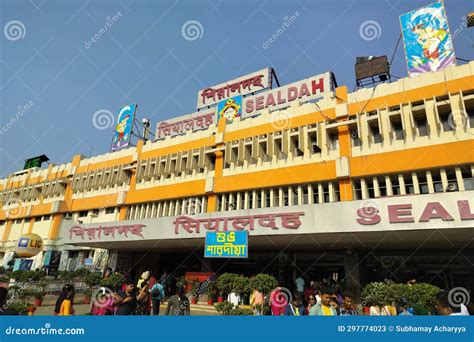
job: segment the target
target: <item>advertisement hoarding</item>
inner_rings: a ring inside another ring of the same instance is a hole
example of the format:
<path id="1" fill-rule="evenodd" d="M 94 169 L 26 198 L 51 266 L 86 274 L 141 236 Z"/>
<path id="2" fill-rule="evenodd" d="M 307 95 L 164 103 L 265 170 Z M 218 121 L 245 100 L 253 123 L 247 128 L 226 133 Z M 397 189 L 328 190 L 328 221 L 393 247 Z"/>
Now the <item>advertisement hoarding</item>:
<path id="1" fill-rule="evenodd" d="M 400 16 L 400 22 L 403 38 L 407 64 L 408 73 L 410 77 L 416 76 L 423 73 L 442 70 L 447 67 L 455 65 L 455 55 L 445 10 L 443 2 L 440 1 L 416 10 L 407 13 Z"/>
<path id="2" fill-rule="evenodd" d="M 133 104 L 122 107 L 120 110 L 115 129 L 113 135 L 113 140 L 111 150 L 113 151 L 121 149 L 129 146 L 131 138 L 133 126 L 134 118 L 137 106 L 136 104 Z"/>

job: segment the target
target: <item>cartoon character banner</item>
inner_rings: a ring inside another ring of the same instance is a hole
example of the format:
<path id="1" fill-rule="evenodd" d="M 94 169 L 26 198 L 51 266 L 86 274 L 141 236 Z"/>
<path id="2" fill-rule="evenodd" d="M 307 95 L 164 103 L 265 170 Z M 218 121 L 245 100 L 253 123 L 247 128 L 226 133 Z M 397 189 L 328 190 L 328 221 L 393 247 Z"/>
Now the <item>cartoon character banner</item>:
<path id="1" fill-rule="evenodd" d="M 227 123 L 233 123 L 234 119 L 241 116 L 242 108 L 242 96 L 237 96 L 219 102 L 217 111 L 218 113 L 218 122 L 221 117 L 225 117 Z"/>
<path id="2" fill-rule="evenodd" d="M 449 66 L 455 65 L 455 58 L 452 40 L 450 34 L 445 10 L 443 2 L 436 2 L 425 7 L 407 13 L 400 16 L 400 21 L 403 37 L 407 63 L 408 72 L 410 77 L 416 76 L 422 73 L 441 70 Z"/>
<path id="3" fill-rule="evenodd" d="M 116 127 L 115 128 L 111 150 L 114 151 L 129 146 L 132 132 L 132 128 L 136 109 L 137 105 L 133 104 L 121 108 L 119 114 Z"/>

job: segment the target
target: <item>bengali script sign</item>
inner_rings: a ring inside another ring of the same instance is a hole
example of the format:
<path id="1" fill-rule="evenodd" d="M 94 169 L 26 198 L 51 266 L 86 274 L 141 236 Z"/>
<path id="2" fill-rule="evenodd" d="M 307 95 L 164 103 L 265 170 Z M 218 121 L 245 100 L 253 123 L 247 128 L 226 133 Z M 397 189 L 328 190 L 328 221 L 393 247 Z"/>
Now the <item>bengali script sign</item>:
<path id="1" fill-rule="evenodd" d="M 281 228 L 290 229 L 298 229 L 302 223 L 299 216 L 304 216 L 304 212 L 291 212 L 289 213 L 276 213 L 260 214 L 240 216 L 197 219 L 187 216 L 178 216 L 173 222 L 175 226 L 175 234 L 179 234 L 180 228 L 189 233 L 200 233 L 201 225 L 205 230 L 212 231 L 227 231 L 232 228 L 235 231 L 241 231 L 245 230 L 252 231 L 257 227 L 262 227 L 269 228 L 273 230 L 277 230 Z"/>
<path id="2" fill-rule="evenodd" d="M 205 242 L 205 257 L 231 257 L 244 258 L 248 257 L 248 231 L 225 231 L 223 232 L 207 232 Z"/>
<path id="3" fill-rule="evenodd" d="M 69 230 L 70 235 L 70 239 L 73 240 L 73 236 L 76 237 L 80 237 L 83 241 L 85 236 L 87 236 L 89 240 L 101 240 L 103 236 L 115 239 L 117 235 L 122 235 L 127 238 L 129 233 L 140 237 L 145 239 L 142 228 L 147 226 L 143 224 L 131 224 L 129 225 L 105 226 L 100 225 L 97 227 L 83 227 L 78 225 L 72 226 Z"/>
<path id="4" fill-rule="evenodd" d="M 209 128 L 214 123 L 215 119 L 215 109 L 212 110 L 204 113 L 204 114 L 193 116 L 193 114 L 188 118 L 182 120 L 171 122 L 162 122 L 157 125 L 156 138 L 159 139 L 163 139 L 169 136 L 173 136 L 185 134 L 190 131 L 192 132 L 200 130 L 205 130 Z"/>
<path id="5" fill-rule="evenodd" d="M 271 88 L 271 68 L 266 68 L 253 73 L 216 86 L 200 90 L 198 94 L 197 109 L 214 105 L 224 99 L 240 95 L 245 95 L 264 89 Z"/>

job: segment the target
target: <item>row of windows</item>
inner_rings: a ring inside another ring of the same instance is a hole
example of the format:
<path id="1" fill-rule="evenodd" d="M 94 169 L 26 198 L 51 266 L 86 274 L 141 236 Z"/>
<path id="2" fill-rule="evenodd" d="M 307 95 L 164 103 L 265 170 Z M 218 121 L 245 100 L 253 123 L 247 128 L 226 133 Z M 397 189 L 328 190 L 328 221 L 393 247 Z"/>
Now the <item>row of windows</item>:
<path id="1" fill-rule="evenodd" d="M 161 180 L 168 179 L 172 177 L 176 178 L 195 174 L 206 173 L 215 169 L 215 155 L 209 147 L 201 147 L 201 148 L 152 158 L 145 160 L 139 160 L 137 168 L 137 182 L 155 180 Z"/>
<path id="2" fill-rule="evenodd" d="M 128 206 L 126 214 L 126 219 L 131 220 L 161 217 L 167 216 L 190 215 L 205 213 L 207 206 L 207 198 L 204 196 L 201 197 L 187 198 L 173 200 L 144 203 Z"/>
<path id="3" fill-rule="evenodd" d="M 117 166 L 109 167 L 92 171 L 76 174 L 73 179 L 72 188 L 74 193 L 99 190 L 104 189 L 110 189 L 129 184 L 130 179 L 129 175 L 124 168 L 126 165 L 119 165 Z"/>
<path id="4" fill-rule="evenodd" d="M 229 142 L 226 143 L 224 157 L 224 168 L 228 168 L 233 166 L 237 167 L 242 166 L 246 163 L 248 165 L 257 164 L 257 162 L 264 162 L 271 161 L 274 156 L 279 160 L 286 159 L 290 156 L 297 157 L 308 156 L 311 154 L 320 153 L 321 149 L 318 143 L 319 130 L 321 130 L 321 126 L 316 124 L 312 124 L 259 135 Z"/>
<path id="5" fill-rule="evenodd" d="M 433 119 L 435 123 L 435 127 L 431 127 L 427 116 L 426 105 L 425 101 L 418 101 L 410 104 L 411 115 L 410 122 L 406 123 L 402 114 L 400 106 L 396 106 L 389 108 L 388 115 L 388 125 L 389 137 L 390 141 L 405 140 L 406 136 L 406 131 L 410 126 L 415 137 L 421 137 L 428 136 L 432 130 L 440 132 L 452 132 L 455 128 L 454 118 L 449 96 L 442 96 L 435 98 L 434 115 Z M 380 130 L 384 123 L 380 110 L 375 111 L 366 113 L 366 117 L 369 134 L 368 139 L 371 144 L 375 144 L 382 143 L 384 137 Z M 463 107 L 460 114 L 461 125 L 465 128 L 474 128 L 474 92 L 466 93 L 463 94 Z M 353 118 L 350 126 L 352 146 L 361 146 L 363 142 L 360 135 L 360 128 L 356 118 Z M 330 145 L 336 148 L 335 139 L 337 139 L 337 134 L 329 134 Z"/>
<path id="6" fill-rule="evenodd" d="M 253 209 L 275 207 L 292 206 L 309 204 L 339 202 L 339 183 L 335 181 L 333 182 L 317 183 L 297 185 L 285 187 L 269 188 L 222 194 L 218 195 L 217 207 L 216 211 L 228 211 L 244 209 Z"/>
<path id="7" fill-rule="evenodd" d="M 4 203 L 15 202 L 19 200 L 26 202 L 31 201 L 38 199 L 40 195 L 44 198 L 48 198 L 60 196 L 64 194 L 67 182 L 62 178 L 60 179 L 48 180 L 43 182 L 32 185 L 25 186 L 13 189 L 6 189 L 0 192 L 0 201 Z"/>
<path id="8" fill-rule="evenodd" d="M 383 176 L 375 176 L 371 178 L 367 177 L 353 180 L 353 185 L 354 199 L 357 200 L 380 197 L 410 194 L 423 194 L 469 190 L 474 190 L 474 166 L 468 165 L 464 165 L 456 168 L 445 168 L 434 170 L 426 170 L 403 174 L 395 174 Z"/>

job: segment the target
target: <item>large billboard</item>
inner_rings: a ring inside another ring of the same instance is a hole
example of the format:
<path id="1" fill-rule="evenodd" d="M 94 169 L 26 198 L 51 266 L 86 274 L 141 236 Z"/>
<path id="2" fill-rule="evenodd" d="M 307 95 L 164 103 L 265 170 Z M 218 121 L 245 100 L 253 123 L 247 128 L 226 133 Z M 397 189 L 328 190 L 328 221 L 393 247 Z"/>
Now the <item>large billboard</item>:
<path id="1" fill-rule="evenodd" d="M 416 76 L 425 72 L 438 71 L 450 66 L 455 65 L 455 58 L 452 40 L 450 34 L 444 5 L 441 1 L 407 13 L 400 16 L 400 21 L 403 38 L 407 64 L 408 73 L 410 77 Z"/>
<path id="2" fill-rule="evenodd" d="M 135 114 L 137 106 L 136 104 L 132 104 L 123 107 L 120 110 L 115 129 L 113 135 L 113 140 L 111 150 L 114 151 L 129 146 L 131 138 L 134 119 Z"/>
<path id="3" fill-rule="evenodd" d="M 223 100 L 242 95 L 242 96 L 262 90 L 271 88 L 272 82 L 272 68 L 265 68 L 258 71 L 218 85 L 200 90 L 198 94 L 197 105 L 197 109 L 215 105 Z"/>

